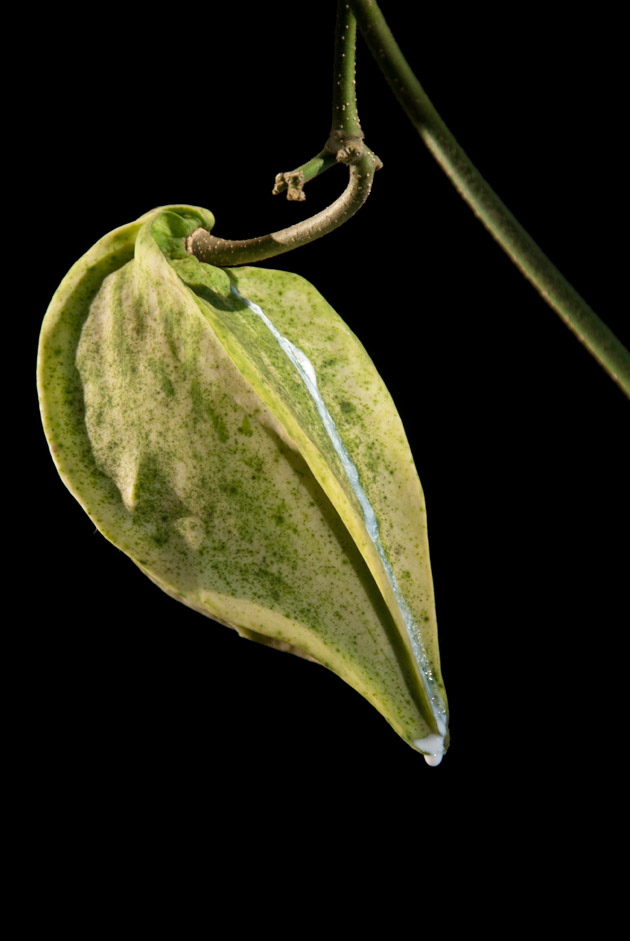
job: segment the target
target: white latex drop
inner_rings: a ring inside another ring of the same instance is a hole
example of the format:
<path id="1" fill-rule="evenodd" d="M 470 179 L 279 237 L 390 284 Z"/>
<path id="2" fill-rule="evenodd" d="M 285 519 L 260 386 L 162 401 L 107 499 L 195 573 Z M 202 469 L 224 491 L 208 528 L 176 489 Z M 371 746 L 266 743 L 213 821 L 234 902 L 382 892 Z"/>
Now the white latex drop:
<path id="1" fill-rule="evenodd" d="M 368 534 L 382 562 L 404 621 L 426 693 L 431 705 L 439 735 L 430 735 L 413 743 L 424 753 L 425 760 L 431 765 L 438 765 L 442 758 L 447 723 L 445 706 L 440 692 L 433 678 L 430 664 L 420 637 L 418 628 L 400 589 L 381 542 L 378 524 L 374 510 L 360 482 L 358 470 L 345 448 L 335 424 L 319 391 L 315 370 L 306 354 L 280 333 L 259 306 L 239 293 L 233 283 L 232 292 L 263 321 L 296 369 L 315 404 L 327 434 L 341 462 L 351 487 L 360 504 Z"/>
<path id="2" fill-rule="evenodd" d="M 439 765 L 442 759 L 444 751 L 444 738 L 440 735 L 430 735 L 423 739 L 414 740 L 414 745 L 423 753 L 425 760 L 430 766 L 435 766 Z"/>

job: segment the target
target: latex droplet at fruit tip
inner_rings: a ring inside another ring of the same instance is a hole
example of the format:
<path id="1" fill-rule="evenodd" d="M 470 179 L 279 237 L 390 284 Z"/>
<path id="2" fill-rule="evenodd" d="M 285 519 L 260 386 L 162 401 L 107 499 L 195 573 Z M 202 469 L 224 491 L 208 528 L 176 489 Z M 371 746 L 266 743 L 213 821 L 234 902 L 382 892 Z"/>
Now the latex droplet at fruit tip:
<path id="1" fill-rule="evenodd" d="M 414 746 L 423 753 L 423 757 L 429 766 L 436 766 L 440 764 L 442 760 L 444 752 L 444 738 L 442 735 L 430 735 L 423 739 L 414 740 Z"/>
<path id="2" fill-rule="evenodd" d="M 424 754 L 425 762 L 430 766 L 436 766 L 440 764 L 442 760 L 443 754 L 439 752 L 439 754 Z"/>

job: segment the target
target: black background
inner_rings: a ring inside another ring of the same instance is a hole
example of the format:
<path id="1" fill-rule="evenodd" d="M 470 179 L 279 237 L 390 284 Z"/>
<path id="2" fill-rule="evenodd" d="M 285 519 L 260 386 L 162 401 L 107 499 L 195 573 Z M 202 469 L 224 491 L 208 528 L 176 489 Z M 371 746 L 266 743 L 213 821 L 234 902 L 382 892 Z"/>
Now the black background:
<path id="1" fill-rule="evenodd" d="M 179 827 L 208 835 L 227 820 L 257 829 L 265 819 L 308 844 L 379 846 L 394 858 L 404 842 L 420 861 L 445 842 L 472 865 L 479 842 L 509 854 L 543 841 L 547 861 L 579 843 L 597 805 L 598 826 L 615 820 L 624 743 L 625 667 L 620 649 L 628 626 L 628 402 L 503 254 L 432 160 L 360 43 L 358 58 L 359 108 L 367 141 L 384 162 L 367 204 L 353 220 L 323 240 L 267 264 L 300 273 L 312 281 L 360 337 L 386 382 L 402 415 L 426 495 L 443 665 L 451 711 L 451 748 L 440 767 L 431 770 L 357 693 L 319 666 L 249 643 L 165 596 L 99 534 L 55 473 L 29 388 L 34 517 L 28 550 L 33 579 L 24 601 L 17 712 L 27 717 L 30 755 L 46 781 L 42 807 L 96 832 L 132 819 L 148 841 Z M 50 298 L 69 266 L 103 234 L 160 204 L 189 202 L 213 210 L 219 236 L 243 238 L 272 231 L 328 204 L 345 186 L 346 170 L 336 169 L 308 185 L 305 204 L 270 196 L 274 177 L 318 152 L 328 133 L 334 3 L 271 20 L 268 4 L 244 17 L 236 5 L 165 19 L 157 12 L 136 28 L 85 24 L 71 40 L 62 19 L 45 24 L 36 68 L 41 82 L 21 136 L 35 221 L 26 244 L 38 246 L 27 286 L 30 368 L 34 369 L 38 328 Z M 549 17 L 542 5 L 503 14 L 427 12 L 415 23 L 408 4 L 382 3 L 427 93 L 480 170 L 566 276 L 628 345 L 630 337 L 622 280 L 625 264 L 614 229 L 620 209 L 620 63 L 607 19 Z"/>

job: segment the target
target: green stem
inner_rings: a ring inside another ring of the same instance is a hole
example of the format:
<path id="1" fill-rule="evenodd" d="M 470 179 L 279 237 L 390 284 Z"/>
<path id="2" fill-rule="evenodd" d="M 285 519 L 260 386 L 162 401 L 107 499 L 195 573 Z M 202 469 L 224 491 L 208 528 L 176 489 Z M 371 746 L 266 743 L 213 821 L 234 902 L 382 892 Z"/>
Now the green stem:
<path id="1" fill-rule="evenodd" d="M 346 139 L 363 139 L 363 134 L 361 128 L 357 109 L 355 71 L 356 29 L 357 23 L 348 3 L 343 0 L 338 0 L 335 34 L 331 138 L 338 135 Z"/>
<path id="2" fill-rule="evenodd" d="M 630 397 L 630 353 L 556 268 L 499 198 L 469 159 L 439 115 L 403 56 L 375 0 L 348 0 L 366 42 L 396 97 L 432 154 L 463 197 L 519 269 L 607 372 Z"/>
<path id="3" fill-rule="evenodd" d="M 217 238 L 204 229 L 198 229 L 187 239 L 187 250 L 201 261 L 221 266 L 249 264 L 287 252 L 329 233 L 349 219 L 362 206 L 370 192 L 375 171 L 381 167 L 380 159 L 364 145 L 356 104 L 355 79 L 356 21 L 347 3 L 338 0 L 336 28 L 331 132 L 324 148 L 318 155 L 296 170 L 276 176 L 275 194 L 287 189 L 289 199 L 300 200 L 304 198 L 303 184 L 337 163 L 348 164 L 350 175 L 348 185 L 342 195 L 324 210 L 301 222 L 274 233 L 247 240 L 228 240 Z"/>

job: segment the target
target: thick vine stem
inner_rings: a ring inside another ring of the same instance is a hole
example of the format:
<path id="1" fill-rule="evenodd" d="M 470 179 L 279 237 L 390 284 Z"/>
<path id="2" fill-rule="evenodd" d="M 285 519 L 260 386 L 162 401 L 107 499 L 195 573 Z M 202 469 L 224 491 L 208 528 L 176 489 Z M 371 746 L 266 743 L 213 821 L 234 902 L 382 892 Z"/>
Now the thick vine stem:
<path id="1" fill-rule="evenodd" d="M 198 229 L 187 239 L 187 251 L 201 261 L 220 266 L 231 266 L 249 264 L 287 252 L 328 234 L 352 216 L 365 202 L 370 192 L 375 171 L 381 166 L 380 159 L 365 146 L 359 160 L 349 166 L 350 178 L 346 189 L 338 199 L 319 213 L 285 229 L 256 238 L 240 241 L 217 238 L 205 229 Z"/>
<path id="2" fill-rule="evenodd" d="M 614 380 L 630 397 L 630 353 L 574 289 L 510 212 L 469 159 L 441 118 L 403 56 L 375 0 L 348 0 L 364 39 L 396 97 L 429 150 L 459 192 L 514 263 Z"/>

